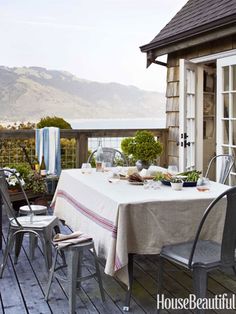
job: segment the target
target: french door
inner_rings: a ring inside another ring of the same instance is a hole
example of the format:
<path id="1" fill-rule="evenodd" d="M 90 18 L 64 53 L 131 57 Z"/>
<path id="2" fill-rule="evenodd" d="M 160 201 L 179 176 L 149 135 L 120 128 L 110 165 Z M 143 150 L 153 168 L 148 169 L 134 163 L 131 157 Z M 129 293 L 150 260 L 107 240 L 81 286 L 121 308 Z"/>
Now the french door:
<path id="1" fill-rule="evenodd" d="M 184 59 L 180 59 L 180 64 L 179 71 L 180 69 L 179 98 L 179 170 L 182 171 L 197 169 L 198 170 L 202 170 L 203 160 L 203 68 L 200 66 Z"/>
<path id="2" fill-rule="evenodd" d="M 217 60 L 217 154 L 227 154 L 236 155 L 236 55 L 228 57 L 222 58 Z M 234 166 L 229 177 L 229 185 L 236 185 L 236 172 Z M 218 179 L 220 168 L 220 164 L 217 164 L 217 172 L 216 174 Z"/>

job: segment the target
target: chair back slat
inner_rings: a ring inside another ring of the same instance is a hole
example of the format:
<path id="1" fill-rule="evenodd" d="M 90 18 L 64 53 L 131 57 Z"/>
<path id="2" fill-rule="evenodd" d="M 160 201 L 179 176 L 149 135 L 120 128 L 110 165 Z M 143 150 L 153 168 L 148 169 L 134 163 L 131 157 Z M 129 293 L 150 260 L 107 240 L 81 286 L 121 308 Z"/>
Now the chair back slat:
<path id="1" fill-rule="evenodd" d="M 0 169 L 0 192 L 2 197 L 2 201 L 4 206 L 4 209 L 6 213 L 8 218 L 10 221 L 14 220 L 17 225 L 20 226 L 21 226 L 16 216 L 14 209 L 13 209 L 9 194 L 8 187 L 6 180 L 6 176 L 5 175 L 4 170 Z"/>
<path id="2" fill-rule="evenodd" d="M 234 164 L 234 158 L 232 155 L 224 154 L 220 154 L 222 155 L 217 155 L 212 158 L 209 163 L 207 170 L 205 174 L 205 177 L 208 177 L 209 172 L 213 164 L 215 164 L 217 160 L 220 160 L 221 164 L 219 177 L 218 182 L 224 184 L 226 181 Z"/>
<path id="3" fill-rule="evenodd" d="M 8 186 L 6 180 L 6 174 L 4 173 L 10 173 L 16 177 L 22 193 L 23 193 L 25 201 L 29 209 L 29 213 L 32 222 L 33 216 L 33 211 L 30 204 L 29 200 L 23 187 L 20 179 L 18 175 L 13 171 L 9 169 L 2 169 L 1 167 L 0 172 L 0 191 L 2 198 L 3 203 L 8 217 L 11 221 L 14 220 L 17 225 L 21 227 L 21 225 L 18 220 L 14 210 L 12 206 L 8 189 Z"/>
<path id="4" fill-rule="evenodd" d="M 236 229 L 235 225 L 236 219 L 236 187 L 233 187 L 227 194 L 227 206 L 225 219 L 225 223 L 223 233 L 221 251 L 221 259 L 222 265 L 223 267 L 227 267 L 228 265 L 232 266 L 235 262 L 235 258 L 236 238 Z"/>
<path id="5" fill-rule="evenodd" d="M 119 155 L 124 162 L 124 165 L 127 166 L 128 166 L 128 162 L 127 159 L 124 154 L 120 151 L 116 149 L 107 147 L 102 147 L 103 153 L 104 162 L 106 163 L 110 163 L 110 166 L 114 166 L 115 162 L 115 159 L 116 155 Z M 97 151 L 98 150 L 94 150 L 91 154 L 88 159 L 88 163 L 90 163 L 95 155 Z"/>
<path id="6" fill-rule="evenodd" d="M 194 240 L 188 263 L 188 267 L 191 268 L 192 266 L 194 254 L 203 226 L 207 218 L 212 210 L 219 201 L 226 196 L 227 200 L 225 219 L 223 230 L 223 233 L 221 245 L 221 259 L 222 267 L 228 267 L 234 265 L 235 256 L 236 240 L 236 230 L 235 226 L 236 218 L 236 185 L 224 192 L 211 202 L 205 211 L 203 216 L 198 227 Z"/>

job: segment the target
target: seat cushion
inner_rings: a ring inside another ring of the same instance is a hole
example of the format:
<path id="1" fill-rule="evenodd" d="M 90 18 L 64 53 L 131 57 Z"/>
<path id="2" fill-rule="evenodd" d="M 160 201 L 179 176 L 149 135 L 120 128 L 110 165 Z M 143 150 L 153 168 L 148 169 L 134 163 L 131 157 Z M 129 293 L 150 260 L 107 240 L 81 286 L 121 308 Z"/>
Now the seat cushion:
<path id="1" fill-rule="evenodd" d="M 40 215 L 36 216 L 33 216 L 33 219 L 31 223 L 30 218 L 30 216 L 21 216 L 17 218 L 18 222 L 25 228 L 43 228 L 48 226 L 56 220 L 59 219 L 55 216 L 47 216 Z M 11 222 L 11 226 L 16 227 L 17 227 L 15 220 L 12 220 Z"/>
<path id="2" fill-rule="evenodd" d="M 32 210 L 35 215 L 40 214 L 46 214 L 47 212 L 47 207 L 42 205 L 30 205 L 30 206 Z M 20 213 L 27 214 L 31 213 L 30 212 L 29 206 L 28 205 L 24 205 L 19 208 Z"/>
<path id="3" fill-rule="evenodd" d="M 220 263 L 221 251 L 221 246 L 217 243 L 212 241 L 206 240 L 208 241 L 199 240 L 197 244 L 193 258 L 192 266 L 194 264 L 211 267 L 216 266 Z M 184 266 L 188 266 L 188 263 L 193 243 L 194 242 L 187 242 L 183 243 L 164 246 L 161 251 L 160 255 L 165 258 L 173 261 L 183 265 Z"/>

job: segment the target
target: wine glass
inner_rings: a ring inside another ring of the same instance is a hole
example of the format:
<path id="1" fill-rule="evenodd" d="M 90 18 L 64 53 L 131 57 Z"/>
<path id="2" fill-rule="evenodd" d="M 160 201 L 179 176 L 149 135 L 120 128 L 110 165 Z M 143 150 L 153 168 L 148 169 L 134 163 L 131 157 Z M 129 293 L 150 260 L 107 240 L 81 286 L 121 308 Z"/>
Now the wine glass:
<path id="1" fill-rule="evenodd" d="M 169 165 L 167 170 L 168 170 L 169 173 L 173 175 L 176 175 L 178 172 L 178 167 L 175 165 Z"/>
<path id="2" fill-rule="evenodd" d="M 118 172 L 112 172 L 110 176 L 109 175 L 109 179 L 108 179 L 110 183 L 116 183 L 120 181 L 120 176 Z"/>
<path id="3" fill-rule="evenodd" d="M 209 191 L 210 187 L 210 182 L 209 178 L 203 177 L 201 178 L 199 178 L 197 182 L 197 190 L 200 192 L 205 192 Z"/>
<path id="4" fill-rule="evenodd" d="M 81 173 L 86 174 L 90 174 L 92 171 L 91 164 L 89 163 L 83 163 L 81 167 Z"/>

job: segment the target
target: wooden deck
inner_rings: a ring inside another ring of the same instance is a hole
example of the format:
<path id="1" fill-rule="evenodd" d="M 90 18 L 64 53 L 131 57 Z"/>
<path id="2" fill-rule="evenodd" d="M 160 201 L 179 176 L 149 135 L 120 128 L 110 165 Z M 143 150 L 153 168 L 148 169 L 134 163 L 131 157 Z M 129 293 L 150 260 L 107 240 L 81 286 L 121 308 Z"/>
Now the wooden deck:
<path id="1" fill-rule="evenodd" d="M 4 272 L 3 277 L 0 281 L 0 313 L 7 314 L 23 314 L 28 313 L 33 314 L 40 313 L 44 314 L 51 313 L 59 314 L 68 313 L 68 301 L 63 287 L 58 281 L 54 280 L 51 290 L 49 303 L 44 300 L 44 293 L 48 278 L 45 268 L 42 252 L 39 247 L 36 249 L 34 261 L 30 261 L 28 254 L 28 243 L 27 238 L 24 241 L 24 247 L 19 257 L 18 264 L 14 265 L 11 257 Z M 82 288 L 78 293 L 77 300 L 77 312 L 82 314 L 87 313 L 105 313 L 109 314 L 124 313 L 122 309 L 125 296 L 125 286 L 113 278 L 104 274 L 104 261 L 101 260 L 102 277 L 107 301 L 103 304 L 100 299 L 100 295 L 98 285 L 94 278 L 83 283 Z M 136 256 L 134 260 L 134 282 L 130 313 L 156 313 L 157 269 L 157 261 L 158 257 L 156 256 Z M 165 295 L 169 297 L 187 297 L 189 293 L 192 293 L 192 282 L 191 275 L 187 272 L 180 272 L 177 268 L 172 265 L 167 265 L 173 269 L 165 275 Z M 209 296 L 225 293 L 231 294 L 236 292 L 236 282 L 228 277 L 219 272 L 211 273 L 208 286 L 209 288 Z M 236 313 L 232 310 L 223 311 L 209 311 L 206 313 Z M 162 313 L 193 313 L 190 311 L 162 311 Z M 3 230 L 4 236 L 3 249 L 5 246 L 5 241 L 6 227 L 5 224 Z M 2 251 L 0 251 L 0 259 L 2 259 Z M 88 272 L 89 268 L 84 270 Z"/>

